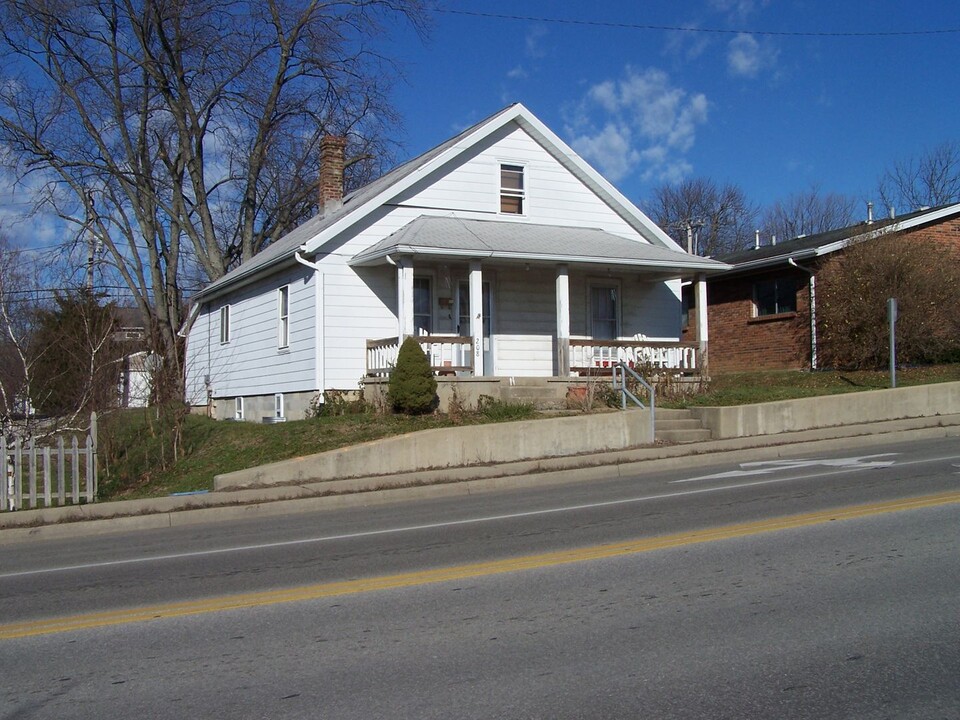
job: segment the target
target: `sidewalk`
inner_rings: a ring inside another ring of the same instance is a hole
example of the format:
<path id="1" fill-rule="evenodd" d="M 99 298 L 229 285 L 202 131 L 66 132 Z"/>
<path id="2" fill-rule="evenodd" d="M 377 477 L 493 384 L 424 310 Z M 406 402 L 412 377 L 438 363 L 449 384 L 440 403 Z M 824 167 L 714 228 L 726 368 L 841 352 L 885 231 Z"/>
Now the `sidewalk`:
<path id="1" fill-rule="evenodd" d="M 53 539 L 176 526 L 349 507 L 361 507 L 424 498 L 472 494 L 491 490 L 588 481 L 614 477 L 625 477 L 678 468 L 696 468 L 715 464 L 773 459 L 802 452 L 831 451 L 883 445 L 903 441 L 960 436 L 960 414 L 857 424 L 812 430 L 673 445 L 649 446 L 619 451 L 443 469 L 199 494 L 0 513 L 0 545 L 37 539 Z"/>

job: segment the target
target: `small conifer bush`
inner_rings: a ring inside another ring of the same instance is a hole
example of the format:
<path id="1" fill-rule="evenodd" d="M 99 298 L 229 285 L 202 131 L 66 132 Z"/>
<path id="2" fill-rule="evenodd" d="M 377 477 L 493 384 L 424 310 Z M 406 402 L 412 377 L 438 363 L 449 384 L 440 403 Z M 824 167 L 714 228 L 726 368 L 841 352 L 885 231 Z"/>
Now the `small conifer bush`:
<path id="1" fill-rule="evenodd" d="M 429 361 L 419 344 L 414 338 L 408 336 L 400 347 L 396 365 L 389 377 L 389 399 L 395 411 L 406 414 L 422 414 L 430 412 L 437 406 L 437 382 L 430 367 Z"/>

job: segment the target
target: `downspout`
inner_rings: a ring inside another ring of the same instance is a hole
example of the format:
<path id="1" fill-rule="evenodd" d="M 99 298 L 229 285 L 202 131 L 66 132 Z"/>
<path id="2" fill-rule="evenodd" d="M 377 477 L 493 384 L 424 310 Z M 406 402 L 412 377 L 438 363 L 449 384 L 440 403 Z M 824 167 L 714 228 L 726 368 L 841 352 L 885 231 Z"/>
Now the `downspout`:
<path id="1" fill-rule="evenodd" d="M 810 269 L 799 265 L 792 257 L 787 260 L 790 265 L 809 274 L 809 291 L 810 325 L 811 359 L 811 370 L 818 370 L 817 345 L 816 318 L 816 290 L 815 273 Z"/>
<path id="2" fill-rule="evenodd" d="M 313 270 L 315 285 L 315 382 L 320 403 L 324 402 L 325 375 L 324 356 L 324 344 L 323 340 L 324 326 L 324 277 L 319 264 L 305 259 L 301 254 L 302 248 L 295 252 L 294 256 L 297 262 Z"/>

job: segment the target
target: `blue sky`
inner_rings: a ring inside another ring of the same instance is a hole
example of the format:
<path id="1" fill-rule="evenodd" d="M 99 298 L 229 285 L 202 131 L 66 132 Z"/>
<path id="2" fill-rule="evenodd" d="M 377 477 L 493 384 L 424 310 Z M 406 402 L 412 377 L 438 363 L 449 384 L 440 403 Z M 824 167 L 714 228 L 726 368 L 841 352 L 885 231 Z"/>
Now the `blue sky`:
<path id="1" fill-rule="evenodd" d="M 585 2 L 579 0 L 442 0 L 426 45 L 411 32 L 397 35 L 388 50 L 405 66 L 406 82 L 396 86 L 393 97 L 405 124 L 407 156 L 420 153 L 511 102 L 522 102 L 636 202 L 661 182 L 699 176 L 740 185 L 751 200 L 765 205 L 811 186 L 875 202 L 877 177 L 888 166 L 947 140 L 960 140 L 960 32 L 928 32 L 960 28 L 960 3 L 937 0 L 854 2 L 843 0 L 696 0 L 691 2 L 620 0 Z M 697 28 L 706 32 L 615 27 L 590 23 Z M 479 13 L 542 19 L 510 19 L 462 13 Z M 852 35 L 843 33 L 905 33 L 909 35 Z"/>

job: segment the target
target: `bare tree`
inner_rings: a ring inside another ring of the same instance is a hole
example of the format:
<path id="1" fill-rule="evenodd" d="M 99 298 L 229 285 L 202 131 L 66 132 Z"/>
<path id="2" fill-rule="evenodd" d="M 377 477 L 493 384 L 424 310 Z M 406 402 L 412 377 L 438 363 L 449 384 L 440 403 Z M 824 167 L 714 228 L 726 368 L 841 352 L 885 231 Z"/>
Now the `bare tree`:
<path id="1" fill-rule="evenodd" d="M 882 174 L 878 182 L 878 191 L 884 205 L 898 212 L 909 212 L 925 207 L 933 207 L 960 201 L 960 142 L 946 141 L 919 156 L 896 162 Z"/>
<path id="2" fill-rule="evenodd" d="M 31 322 L 35 305 L 35 298 L 31 292 L 34 288 L 26 271 L 27 264 L 18 257 L 20 250 L 11 246 L 5 238 L 0 235 L 0 426 L 5 434 L 13 417 L 28 415 L 30 367 L 31 363 L 28 350 Z"/>
<path id="3" fill-rule="evenodd" d="M 778 241 L 790 240 L 803 235 L 811 235 L 851 225 L 856 221 L 855 211 L 858 203 L 856 199 L 836 193 L 821 193 L 817 186 L 813 186 L 809 189 L 792 195 L 784 200 L 777 201 L 765 211 L 761 224 L 761 232 L 765 238 L 775 236 Z"/>
<path id="4" fill-rule="evenodd" d="M 54 212 L 75 228 L 77 237 L 95 237 L 133 295 L 171 377 L 181 378 L 182 353 L 177 333 L 183 319 L 184 271 L 196 266 L 199 276 L 214 280 L 300 223 L 315 207 L 319 139 L 329 132 L 349 137 L 351 158 L 348 175 L 355 183 L 377 172 L 389 149 L 388 133 L 397 121 L 385 97 L 393 66 L 373 50 L 371 41 L 387 21 L 400 17 L 423 30 L 425 17 L 420 0 L 62 0 L 0 0 L 0 35 L 3 59 L 0 68 L 0 142 L 7 150 L 4 158 L 20 177 L 38 176 L 45 190 L 36 196 L 36 208 Z"/>
<path id="5" fill-rule="evenodd" d="M 689 228 L 693 253 L 707 256 L 720 254 L 743 248 L 751 241 L 758 208 L 748 201 L 744 193 L 738 186 L 728 183 L 720 187 L 712 180 L 705 178 L 696 178 L 684 181 L 678 185 L 664 184 L 654 189 L 650 200 L 643 205 L 653 218 L 681 247 L 687 247 Z"/>

